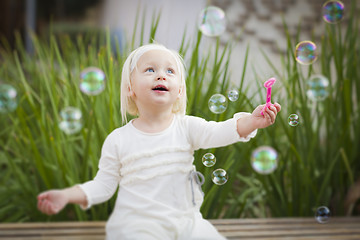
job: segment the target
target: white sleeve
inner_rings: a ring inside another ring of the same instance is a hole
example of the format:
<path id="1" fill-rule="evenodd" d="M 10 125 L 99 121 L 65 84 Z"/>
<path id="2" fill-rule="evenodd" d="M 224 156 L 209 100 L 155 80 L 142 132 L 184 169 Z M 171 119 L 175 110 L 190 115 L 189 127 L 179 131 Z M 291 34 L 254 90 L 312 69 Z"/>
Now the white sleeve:
<path id="1" fill-rule="evenodd" d="M 245 137 L 240 137 L 237 131 L 237 120 L 240 118 L 250 114 L 250 113 L 241 112 L 234 114 L 233 118 L 232 118 L 222 122 L 208 121 L 198 117 L 191 116 L 187 116 L 187 123 L 189 138 L 194 150 L 220 147 L 226 146 L 232 144 L 236 142 L 247 142 L 257 134 L 257 130 L 255 130 Z"/>
<path id="2" fill-rule="evenodd" d="M 90 181 L 78 185 L 84 192 L 86 196 L 88 202 L 87 206 L 80 206 L 84 209 L 89 209 L 92 205 L 104 202 L 111 198 L 115 192 L 117 188 L 118 184 L 120 180 L 120 163 L 119 159 L 117 155 L 117 151 L 115 137 L 111 133 L 105 140 L 103 146 L 102 145 L 101 157 L 99 161 L 99 169 L 94 179 Z"/>

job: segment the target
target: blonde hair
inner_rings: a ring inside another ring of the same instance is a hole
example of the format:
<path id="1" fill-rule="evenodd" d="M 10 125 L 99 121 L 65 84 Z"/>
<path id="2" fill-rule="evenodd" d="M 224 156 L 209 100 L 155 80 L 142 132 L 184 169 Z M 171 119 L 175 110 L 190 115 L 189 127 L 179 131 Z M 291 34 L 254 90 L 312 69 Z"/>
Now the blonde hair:
<path id="1" fill-rule="evenodd" d="M 176 62 L 180 75 L 181 86 L 180 87 L 181 91 L 181 95 L 176 101 L 173 106 L 172 111 L 174 113 L 185 115 L 186 109 L 187 100 L 186 93 L 185 71 L 185 67 L 183 59 L 178 52 L 167 48 L 161 44 L 153 43 L 151 44 L 143 45 L 131 52 L 124 63 L 122 71 L 121 82 L 121 93 L 120 97 L 121 105 L 121 110 L 122 122 L 125 123 L 127 122 L 127 113 L 134 116 L 138 115 L 138 109 L 135 103 L 129 94 L 128 94 L 131 89 L 131 73 L 136 67 L 138 61 L 143 54 L 151 50 L 163 50 L 169 52 L 174 58 Z"/>

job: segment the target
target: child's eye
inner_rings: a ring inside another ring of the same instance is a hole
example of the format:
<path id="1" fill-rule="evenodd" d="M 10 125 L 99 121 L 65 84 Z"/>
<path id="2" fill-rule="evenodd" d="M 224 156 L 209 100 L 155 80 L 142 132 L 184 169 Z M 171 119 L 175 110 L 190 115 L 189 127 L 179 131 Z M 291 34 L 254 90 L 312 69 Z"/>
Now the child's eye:
<path id="1" fill-rule="evenodd" d="M 147 68 L 145 72 L 154 72 L 154 69 L 152 68 Z"/>
<path id="2" fill-rule="evenodd" d="M 171 69 L 169 69 L 168 68 L 167 73 L 172 74 L 174 74 L 174 71 Z"/>

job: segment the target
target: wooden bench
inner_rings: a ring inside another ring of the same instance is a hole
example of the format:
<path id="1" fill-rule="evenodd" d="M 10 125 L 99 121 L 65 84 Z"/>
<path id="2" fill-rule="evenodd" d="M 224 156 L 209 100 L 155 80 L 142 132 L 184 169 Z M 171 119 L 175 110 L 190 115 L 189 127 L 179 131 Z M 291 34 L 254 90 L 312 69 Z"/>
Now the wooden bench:
<path id="1" fill-rule="evenodd" d="M 229 239 L 281 240 L 288 239 L 306 240 L 313 239 L 317 239 L 330 240 L 334 239 L 345 240 L 360 240 L 360 217 L 334 217 L 327 223 L 323 224 L 319 223 L 313 218 L 282 218 L 260 219 L 218 219 L 210 220 L 221 233 Z M 6 223 L 0 224 L 0 239 L 18 240 L 22 239 L 37 240 L 102 240 L 105 238 L 105 222 L 50 222 L 46 223 Z"/>

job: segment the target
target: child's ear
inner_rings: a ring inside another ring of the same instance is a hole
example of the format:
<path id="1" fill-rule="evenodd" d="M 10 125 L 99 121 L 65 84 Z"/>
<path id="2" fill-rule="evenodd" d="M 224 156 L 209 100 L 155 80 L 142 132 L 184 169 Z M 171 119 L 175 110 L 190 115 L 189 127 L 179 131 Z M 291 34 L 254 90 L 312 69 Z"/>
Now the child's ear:
<path id="1" fill-rule="evenodd" d="M 128 86 L 128 89 L 127 96 L 131 97 L 134 96 L 134 93 L 132 89 L 131 90 L 131 86 Z"/>

